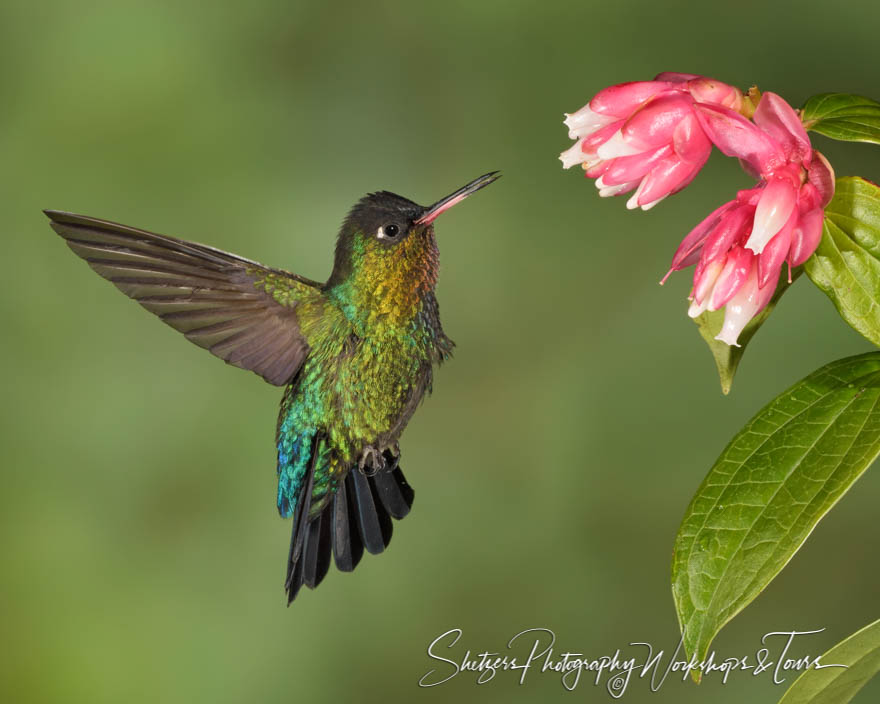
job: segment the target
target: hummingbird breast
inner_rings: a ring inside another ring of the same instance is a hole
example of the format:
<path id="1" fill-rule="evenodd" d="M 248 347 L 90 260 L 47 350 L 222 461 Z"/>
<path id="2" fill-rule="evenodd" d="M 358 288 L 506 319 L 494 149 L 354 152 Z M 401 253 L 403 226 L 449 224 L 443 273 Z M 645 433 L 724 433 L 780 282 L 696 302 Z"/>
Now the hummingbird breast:
<path id="1" fill-rule="evenodd" d="M 453 343 L 442 331 L 436 300 L 432 292 L 425 296 L 416 314 L 405 324 L 371 325 L 366 333 L 361 326 L 355 327 L 341 309 L 325 310 L 309 333 L 310 352 L 302 369 L 286 390 L 279 420 L 279 436 L 320 432 L 327 436 L 330 445 L 343 464 L 353 464 L 367 446 L 382 450 L 394 447 L 425 393 L 430 391 L 434 364 L 441 362 L 450 355 Z"/>
<path id="2" fill-rule="evenodd" d="M 344 443 L 358 455 L 365 446 L 374 446 L 379 452 L 394 445 L 432 382 L 432 366 L 430 358 L 421 354 L 413 354 L 413 345 L 409 341 L 399 345 L 392 341 L 369 338 L 353 342 L 354 349 L 351 356 L 340 360 L 336 402 L 339 408 L 342 431 L 346 437 Z"/>
<path id="3" fill-rule="evenodd" d="M 432 294 L 420 313 L 407 326 L 395 326 L 391 329 L 375 329 L 363 337 L 351 333 L 337 358 L 336 379 L 333 390 L 334 404 L 339 412 L 341 446 L 349 447 L 351 454 L 348 459 L 358 456 L 365 446 L 372 446 L 381 451 L 394 446 L 425 394 L 430 391 L 433 377 L 433 365 L 448 356 L 451 343 L 440 328 L 435 301 Z"/>

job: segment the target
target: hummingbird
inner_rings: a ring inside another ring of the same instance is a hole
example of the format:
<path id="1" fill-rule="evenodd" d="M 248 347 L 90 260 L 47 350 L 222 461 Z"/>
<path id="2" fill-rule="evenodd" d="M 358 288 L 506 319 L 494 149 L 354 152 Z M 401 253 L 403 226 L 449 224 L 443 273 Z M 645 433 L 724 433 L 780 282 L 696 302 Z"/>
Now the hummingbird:
<path id="1" fill-rule="evenodd" d="M 289 606 L 304 585 L 314 590 L 327 575 L 332 557 L 341 572 L 353 571 L 365 552 L 382 553 L 392 537 L 392 520 L 407 516 L 415 496 L 400 467 L 400 437 L 424 395 L 431 392 L 434 367 L 450 357 L 455 343 L 442 330 L 435 291 L 439 259 L 433 222 L 441 214 L 500 177 L 497 171 L 485 174 L 428 207 L 388 191 L 371 192 L 352 206 L 339 231 L 331 275 L 322 283 L 200 244 L 73 213 L 45 210 L 53 228 L 90 267 L 167 324 L 229 364 L 254 372 L 271 384 L 284 387 L 275 436 L 278 475 L 277 508 L 282 517 L 293 521 L 284 585 Z"/>

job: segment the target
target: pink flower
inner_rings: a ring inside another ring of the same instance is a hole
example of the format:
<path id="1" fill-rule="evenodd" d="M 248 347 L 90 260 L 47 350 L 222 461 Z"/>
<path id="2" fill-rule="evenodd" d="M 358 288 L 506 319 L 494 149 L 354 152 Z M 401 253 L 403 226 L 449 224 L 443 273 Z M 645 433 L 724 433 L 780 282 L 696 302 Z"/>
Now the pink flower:
<path id="1" fill-rule="evenodd" d="M 664 73 L 652 81 L 624 83 L 600 91 L 584 108 L 566 116 L 565 124 L 569 127 L 569 137 L 578 141 L 560 156 L 564 169 L 582 163 L 587 176 L 594 179 L 601 196 L 612 196 L 635 191 L 626 206 L 631 209 L 638 207 L 647 210 L 690 183 L 708 159 L 712 145 L 700 122 L 694 106 L 703 104 L 738 110 L 742 105 L 742 94 L 734 87 L 705 77 L 686 74 Z"/>
<path id="2" fill-rule="evenodd" d="M 685 237 L 674 256 L 670 272 L 696 264 L 689 313 L 692 317 L 725 307 L 725 317 L 722 332 L 715 338 L 733 346 L 746 324 L 765 307 L 774 294 L 783 263 L 787 261 L 790 269 L 803 263 L 815 250 L 821 238 L 824 209 L 834 193 L 834 175 L 831 167 L 822 155 L 814 150 L 795 111 L 778 95 L 765 92 L 756 110 L 753 122 L 726 108 L 716 105 L 696 105 L 695 110 L 701 125 L 710 139 L 725 155 L 738 157 L 746 170 L 762 179 L 756 187 L 739 192 L 736 199 L 718 208 Z"/>
<path id="3" fill-rule="evenodd" d="M 670 272 L 695 264 L 694 283 L 688 315 L 695 318 L 706 310 L 714 311 L 726 306 L 724 326 L 717 338 L 731 345 L 735 344 L 739 334 L 750 319 L 764 308 L 774 293 L 782 264 L 761 267 L 761 258 L 744 246 L 753 228 L 757 203 L 760 197 L 761 187 L 739 192 L 736 200 L 720 207 L 699 224 L 684 240 L 675 254 Z"/>

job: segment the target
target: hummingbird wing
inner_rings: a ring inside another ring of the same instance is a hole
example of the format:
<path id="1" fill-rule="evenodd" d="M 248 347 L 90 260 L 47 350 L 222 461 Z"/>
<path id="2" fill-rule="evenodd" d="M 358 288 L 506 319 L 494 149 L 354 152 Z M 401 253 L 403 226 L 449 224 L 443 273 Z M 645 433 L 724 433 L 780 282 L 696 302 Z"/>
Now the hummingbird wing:
<path id="1" fill-rule="evenodd" d="M 319 301 L 322 297 L 320 284 L 279 269 L 274 269 L 214 248 L 98 219 L 68 213 L 46 210 L 53 229 L 66 240 L 69 247 L 99 274 L 190 340 L 232 365 L 255 372 L 271 384 L 282 386 L 290 380 L 301 366 L 309 350 L 298 323 L 297 307 L 305 301 Z"/>

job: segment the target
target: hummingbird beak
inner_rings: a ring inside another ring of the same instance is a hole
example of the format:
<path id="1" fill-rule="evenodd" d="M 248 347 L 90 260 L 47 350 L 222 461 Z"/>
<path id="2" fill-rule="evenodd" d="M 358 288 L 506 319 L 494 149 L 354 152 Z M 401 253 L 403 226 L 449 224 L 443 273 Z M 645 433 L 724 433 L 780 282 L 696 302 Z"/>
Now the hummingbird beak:
<path id="1" fill-rule="evenodd" d="M 497 170 L 486 174 L 472 181 L 448 196 L 442 199 L 431 206 L 415 221 L 415 224 L 430 224 L 434 220 L 442 213 L 451 208 L 472 194 L 500 178 L 501 174 Z"/>

